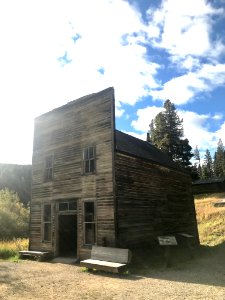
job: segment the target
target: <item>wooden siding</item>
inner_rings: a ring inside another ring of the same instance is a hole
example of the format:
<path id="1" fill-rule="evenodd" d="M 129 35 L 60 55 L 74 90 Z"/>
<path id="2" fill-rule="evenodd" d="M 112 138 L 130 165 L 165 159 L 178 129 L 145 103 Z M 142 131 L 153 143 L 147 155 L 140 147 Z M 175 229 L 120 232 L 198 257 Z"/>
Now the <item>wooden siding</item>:
<path id="1" fill-rule="evenodd" d="M 191 191 L 191 178 L 183 172 L 176 171 L 139 158 L 120 153 L 117 151 L 115 155 L 116 200 L 117 204 L 117 214 L 118 246 L 131 248 L 144 247 L 157 243 L 157 236 L 185 232 L 194 235 L 196 243 L 198 243 L 198 235 L 193 198 Z"/>
<path id="2" fill-rule="evenodd" d="M 90 247 L 83 247 L 83 200 L 94 200 L 96 204 L 97 240 L 97 245 L 102 245 L 103 238 L 107 240 L 108 245 L 115 246 L 114 208 L 113 168 L 114 130 L 114 92 L 112 87 L 101 92 L 84 97 L 70 103 L 37 118 L 35 122 L 33 153 L 32 199 L 31 206 L 31 221 L 30 248 L 33 250 L 39 250 L 47 248 L 57 254 L 57 224 L 54 220 L 58 215 L 54 212 L 52 221 L 53 227 L 53 243 L 46 245 L 41 242 L 41 217 L 40 206 L 51 201 L 54 211 L 55 201 L 71 198 L 78 199 L 78 255 L 82 258 L 87 257 L 90 252 Z M 83 175 L 82 156 L 83 149 L 89 146 L 96 146 L 96 170 L 95 174 Z M 54 155 L 53 176 L 53 180 L 48 182 L 44 182 L 45 156 Z"/>
<path id="3" fill-rule="evenodd" d="M 222 179 L 221 182 L 213 182 L 209 183 L 195 184 L 192 185 L 193 194 L 196 195 L 201 194 L 205 194 L 220 193 L 225 192 L 225 178 L 222 182 Z"/>

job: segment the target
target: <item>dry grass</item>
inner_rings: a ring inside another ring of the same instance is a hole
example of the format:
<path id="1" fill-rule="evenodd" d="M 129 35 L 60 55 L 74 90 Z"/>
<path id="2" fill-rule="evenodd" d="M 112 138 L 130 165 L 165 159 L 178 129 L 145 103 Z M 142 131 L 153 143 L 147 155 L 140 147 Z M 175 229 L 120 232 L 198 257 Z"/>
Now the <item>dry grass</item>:
<path id="1" fill-rule="evenodd" d="M 219 193 L 221 194 L 216 194 L 208 196 L 206 195 L 201 197 L 199 196 L 196 197 L 195 202 L 196 211 L 200 240 L 201 244 L 210 246 L 214 246 L 220 244 L 225 241 L 225 234 L 224 236 L 225 228 L 225 207 L 214 207 L 214 203 L 219 201 L 224 198 L 225 200 L 225 193 Z"/>
<path id="2" fill-rule="evenodd" d="M 28 248 L 28 239 L 14 239 L 10 241 L 4 240 L 0 241 L 0 258 L 5 259 L 14 258 L 18 257 L 18 252 L 21 250 L 27 250 Z"/>

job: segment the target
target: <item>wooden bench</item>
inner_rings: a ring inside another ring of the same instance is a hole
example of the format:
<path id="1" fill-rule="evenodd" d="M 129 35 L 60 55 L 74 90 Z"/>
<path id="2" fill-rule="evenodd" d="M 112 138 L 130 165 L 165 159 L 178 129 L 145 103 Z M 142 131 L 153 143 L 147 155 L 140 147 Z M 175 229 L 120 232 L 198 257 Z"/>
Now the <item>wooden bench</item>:
<path id="1" fill-rule="evenodd" d="M 19 251 L 20 258 L 29 258 L 27 257 L 37 258 L 39 262 L 40 261 L 43 261 L 48 259 L 52 257 L 52 253 L 51 252 L 39 251 L 26 251 L 22 250 L 24 251 Z"/>
<path id="2" fill-rule="evenodd" d="M 89 269 L 94 269 L 111 272 L 116 273 L 120 273 L 118 272 L 124 271 L 131 258 L 131 252 L 127 249 L 116 248 L 108 247 L 93 246 L 92 249 L 91 254 L 91 258 L 80 262 L 80 265 Z"/>

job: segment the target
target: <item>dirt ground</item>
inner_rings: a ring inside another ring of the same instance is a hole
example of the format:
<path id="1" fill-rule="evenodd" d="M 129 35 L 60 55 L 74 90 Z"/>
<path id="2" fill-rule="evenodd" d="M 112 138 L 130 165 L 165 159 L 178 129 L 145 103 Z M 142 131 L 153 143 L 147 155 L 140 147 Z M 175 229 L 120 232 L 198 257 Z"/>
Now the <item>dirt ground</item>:
<path id="1" fill-rule="evenodd" d="M 161 265 L 151 267 L 151 264 L 147 266 L 141 257 L 138 258 L 140 269 L 131 269 L 131 274 L 127 275 L 116 275 L 100 272 L 87 272 L 78 265 L 58 263 L 29 261 L 29 260 L 14 262 L 0 262 L 0 299 L 43 299 L 115 299 L 156 299 L 225 299 L 225 254 L 224 247 L 218 247 L 214 250 L 199 254 L 192 259 L 188 259 L 173 263 L 171 269 Z"/>

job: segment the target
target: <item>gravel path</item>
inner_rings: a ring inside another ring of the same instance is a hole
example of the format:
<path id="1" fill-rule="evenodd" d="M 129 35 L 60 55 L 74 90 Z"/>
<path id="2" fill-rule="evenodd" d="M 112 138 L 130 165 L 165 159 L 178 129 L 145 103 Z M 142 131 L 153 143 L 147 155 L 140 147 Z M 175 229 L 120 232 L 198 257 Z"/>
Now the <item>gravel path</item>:
<path id="1" fill-rule="evenodd" d="M 225 254 L 223 251 L 220 255 L 208 255 L 187 262 L 178 264 L 170 268 L 162 268 L 145 270 L 145 275 L 111 275 L 104 273 L 83 271 L 81 267 L 77 265 L 71 265 L 59 263 L 53 263 L 29 261 L 20 261 L 19 263 L 7 262 L 0 262 L 0 299 L 37 299 L 95 299 L 136 299 L 225 299 Z M 223 258 L 221 262 L 221 254 Z"/>

